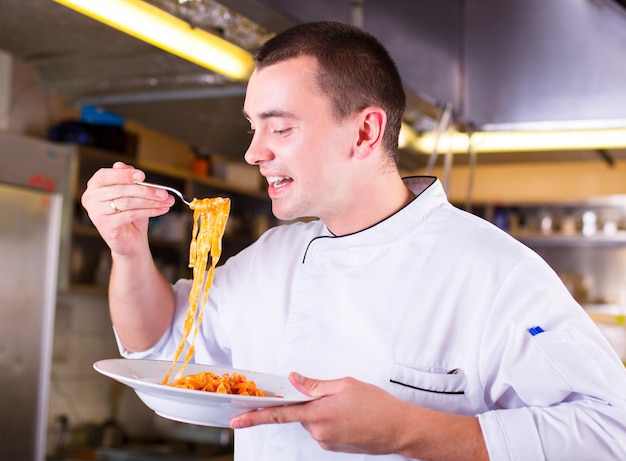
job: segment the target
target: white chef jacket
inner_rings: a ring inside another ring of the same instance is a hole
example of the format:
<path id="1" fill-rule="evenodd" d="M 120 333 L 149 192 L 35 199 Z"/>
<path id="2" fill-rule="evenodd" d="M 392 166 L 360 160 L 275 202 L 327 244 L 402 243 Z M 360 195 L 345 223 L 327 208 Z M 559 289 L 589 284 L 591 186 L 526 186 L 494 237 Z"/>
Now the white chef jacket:
<path id="1" fill-rule="evenodd" d="M 195 361 L 283 375 L 296 371 L 313 378 L 330 379 L 349 376 L 374 384 L 408 402 L 442 411 L 478 416 L 491 460 L 626 460 L 626 370 L 606 340 L 550 268 L 538 255 L 489 223 L 450 205 L 438 180 L 430 177 L 406 178 L 405 183 L 419 196 L 392 216 L 363 231 L 344 236 L 333 236 L 321 221 L 284 225 L 269 230 L 255 243 L 218 268 L 196 347 Z M 363 460 L 375 457 L 324 451 L 298 423 L 262 426 L 235 431 L 235 459 L 239 461 Z M 126 357 L 170 359 L 181 337 L 191 281 L 181 280 L 175 284 L 176 308 L 173 326 L 153 348 L 137 355 L 121 350 Z M 384 454 L 375 460 L 398 460 L 407 458 Z M 545 332 L 533 336 L 528 330 L 539 325 Z"/>

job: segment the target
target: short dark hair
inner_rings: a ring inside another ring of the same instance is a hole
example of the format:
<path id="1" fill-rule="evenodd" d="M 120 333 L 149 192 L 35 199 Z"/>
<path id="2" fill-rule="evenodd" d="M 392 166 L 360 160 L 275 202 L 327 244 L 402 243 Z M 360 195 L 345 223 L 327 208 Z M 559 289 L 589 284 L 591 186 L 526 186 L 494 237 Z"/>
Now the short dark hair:
<path id="1" fill-rule="evenodd" d="M 344 23 L 332 21 L 322 21 L 298 25 L 286 30 L 267 41 L 255 54 L 254 59 L 258 69 L 295 57 L 308 56 L 315 58 L 319 66 L 317 82 L 321 90 L 330 97 L 334 107 L 336 117 L 340 120 L 369 106 L 381 107 L 387 113 L 387 122 L 382 145 L 397 161 L 398 141 L 399 133 L 406 102 L 406 97 L 400 75 L 394 62 L 386 49 L 376 37 L 357 27 Z"/>

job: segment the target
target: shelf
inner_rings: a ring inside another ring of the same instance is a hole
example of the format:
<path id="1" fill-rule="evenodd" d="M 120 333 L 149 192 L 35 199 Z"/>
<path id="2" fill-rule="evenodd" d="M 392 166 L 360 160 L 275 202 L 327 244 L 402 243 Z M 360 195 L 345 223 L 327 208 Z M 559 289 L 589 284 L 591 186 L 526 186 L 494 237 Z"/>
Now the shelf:
<path id="1" fill-rule="evenodd" d="M 582 306 L 594 322 L 605 325 L 621 326 L 626 327 L 626 308 L 620 305 L 614 304 L 583 304 Z"/>
<path id="2" fill-rule="evenodd" d="M 102 296 L 108 294 L 108 286 L 99 285 L 93 284 L 89 284 L 73 283 L 69 285 L 69 286 L 64 292 L 80 294 L 95 295 Z"/>
<path id="3" fill-rule="evenodd" d="M 72 226 L 72 232 L 75 236 L 90 237 L 101 239 L 101 237 L 95 227 L 88 225 L 74 223 Z M 149 236 L 149 240 L 151 245 L 163 247 L 174 247 L 178 248 L 186 244 L 185 242 L 158 237 Z"/>
<path id="4" fill-rule="evenodd" d="M 544 234 L 520 232 L 510 234 L 514 237 L 529 246 L 608 246 L 619 246 L 626 245 L 626 231 L 619 231 L 613 234 L 605 234 L 599 233 L 587 236 L 580 234 L 571 235 L 553 234 Z"/>
<path id="5" fill-rule="evenodd" d="M 75 223 L 72 226 L 72 234 L 76 235 L 88 237 L 96 237 L 100 238 L 100 234 L 98 232 L 95 228 L 96 227 Z"/>
<path id="6" fill-rule="evenodd" d="M 151 246 L 170 247 L 180 248 L 184 245 L 189 245 L 181 241 L 172 240 L 158 237 L 153 237 L 149 236 L 149 241 Z"/>

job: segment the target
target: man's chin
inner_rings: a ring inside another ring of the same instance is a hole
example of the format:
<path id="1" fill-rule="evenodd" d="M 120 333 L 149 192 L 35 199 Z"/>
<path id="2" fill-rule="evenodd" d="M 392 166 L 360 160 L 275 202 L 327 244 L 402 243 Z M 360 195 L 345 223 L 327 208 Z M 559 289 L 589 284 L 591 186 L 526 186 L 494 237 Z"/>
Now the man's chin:
<path id="1" fill-rule="evenodd" d="M 287 221 L 287 222 L 305 218 L 303 214 L 288 210 L 282 209 L 273 202 L 272 207 L 272 212 L 276 219 L 283 221 Z"/>

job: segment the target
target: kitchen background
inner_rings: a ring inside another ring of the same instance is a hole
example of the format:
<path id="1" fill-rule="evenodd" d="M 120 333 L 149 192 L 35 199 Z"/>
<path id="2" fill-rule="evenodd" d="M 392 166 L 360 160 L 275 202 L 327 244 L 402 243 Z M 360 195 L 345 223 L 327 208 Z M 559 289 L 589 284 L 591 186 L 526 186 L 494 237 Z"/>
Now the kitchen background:
<path id="1" fill-rule="evenodd" d="M 61 145 L 72 159 L 68 177 L 69 225 L 64 228 L 67 245 L 62 247 L 51 356 L 45 450 L 52 459 L 132 459 L 129 455 L 163 457 L 175 451 L 179 459 L 215 457 L 229 451 L 231 432 L 175 423 L 156 416 L 127 388 L 92 371 L 94 361 L 118 356 L 109 321 L 106 293 L 108 257 L 77 201 L 93 169 L 121 160 L 143 166 L 154 178 L 182 188 L 191 196 L 230 193 L 239 205 L 229 235 L 232 254 L 274 223 L 258 172 L 240 161 L 248 141 L 246 123 L 240 113 L 245 85 L 229 81 L 86 18 L 50 0 L 3 0 L 0 6 L 0 135 L 22 140 L 66 139 Z M 262 25 L 259 37 L 304 20 L 337 19 L 360 24 L 380 37 L 390 49 L 406 81 L 410 100 L 406 121 L 417 133 L 445 128 L 445 115 L 460 132 L 472 127 L 479 131 L 626 128 L 626 11 L 619 0 L 437 1 L 283 1 L 227 0 L 222 4 Z M 497 223 L 546 257 L 626 361 L 623 318 L 626 297 L 626 142 L 606 148 L 556 148 L 510 152 L 447 154 L 445 147 L 436 157 L 408 146 L 402 149 L 401 164 L 405 174 L 421 174 L 427 170 L 445 180 L 450 200 Z M 171 279 L 184 273 L 186 229 L 166 218 L 154 224 L 152 238 Z M 126 136 L 124 146 L 87 146 L 71 129 L 82 123 L 101 128 L 103 122 Z M 199 10 L 194 23 L 206 18 L 215 1 L 152 1 L 183 16 Z M 0 150 L 0 164 L 17 162 L 17 151 Z M 0 432 L 0 443 L 7 445 L 6 433 Z"/>

